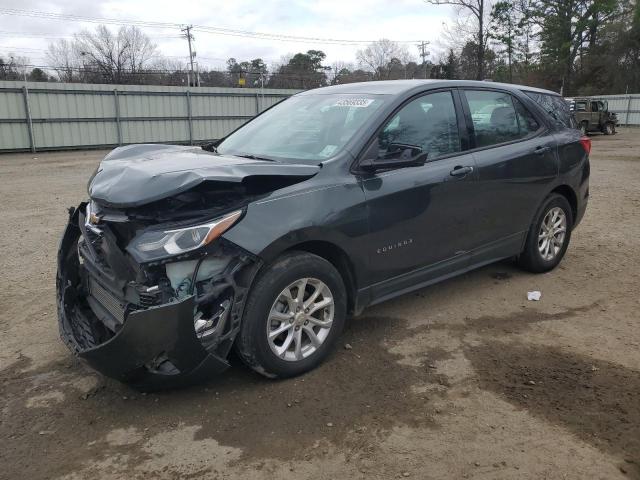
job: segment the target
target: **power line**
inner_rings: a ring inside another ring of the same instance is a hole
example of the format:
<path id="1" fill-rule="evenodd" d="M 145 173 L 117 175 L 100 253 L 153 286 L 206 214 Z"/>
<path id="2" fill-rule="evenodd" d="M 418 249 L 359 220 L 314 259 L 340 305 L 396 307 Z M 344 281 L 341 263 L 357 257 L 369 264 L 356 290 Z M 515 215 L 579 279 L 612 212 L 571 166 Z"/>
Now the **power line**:
<path id="1" fill-rule="evenodd" d="M 193 25 L 193 29 L 200 32 L 219 35 L 245 37 L 295 43 L 304 42 L 322 44 L 349 45 L 355 46 L 373 43 L 375 40 L 366 40 L 344 39 L 300 36 L 251 31 L 221 27 L 202 25 Z M 6 8 L 0 8 L 0 13 L 8 15 L 23 16 L 53 20 L 120 25 L 129 25 L 142 27 L 167 29 L 172 28 L 182 28 L 181 24 L 170 22 L 144 21 L 93 17 L 32 10 L 26 10 Z M 398 40 L 397 43 L 415 43 L 417 40 Z"/>
<path id="2" fill-rule="evenodd" d="M 44 32 L 4 31 L 0 31 L 0 36 L 6 36 L 30 38 L 39 38 L 48 39 L 57 38 L 72 39 L 77 36 L 74 34 L 68 34 L 56 33 Z M 182 36 L 177 34 L 175 35 L 168 35 L 145 35 L 151 39 L 166 39 L 171 38 L 173 39 L 182 38 Z"/>
<path id="3" fill-rule="evenodd" d="M 27 47 L 8 46 L 4 45 L 0 45 L 0 48 L 10 51 L 17 50 L 27 51 L 38 52 L 43 52 L 47 50 L 42 49 Z"/>

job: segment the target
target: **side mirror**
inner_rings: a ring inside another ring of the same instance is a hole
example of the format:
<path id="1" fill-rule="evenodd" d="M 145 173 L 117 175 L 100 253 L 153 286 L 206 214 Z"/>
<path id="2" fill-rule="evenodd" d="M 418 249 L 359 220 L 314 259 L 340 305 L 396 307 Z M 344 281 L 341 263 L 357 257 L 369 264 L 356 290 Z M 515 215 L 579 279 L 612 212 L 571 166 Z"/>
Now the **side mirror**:
<path id="1" fill-rule="evenodd" d="M 385 153 L 381 157 L 379 154 L 379 148 L 377 144 L 374 144 L 374 148 L 370 148 L 365 155 L 365 159 L 360 163 L 360 167 L 365 170 L 370 171 L 382 170 L 424 165 L 427 159 L 428 153 L 422 151 L 421 147 L 416 145 L 397 143 L 391 143 Z"/>
<path id="2" fill-rule="evenodd" d="M 223 136 L 223 138 L 205 143 L 201 145 L 201 148 L 206 151 L 214 152 L 215 153 L 218 146 L 225 139 Z"/>

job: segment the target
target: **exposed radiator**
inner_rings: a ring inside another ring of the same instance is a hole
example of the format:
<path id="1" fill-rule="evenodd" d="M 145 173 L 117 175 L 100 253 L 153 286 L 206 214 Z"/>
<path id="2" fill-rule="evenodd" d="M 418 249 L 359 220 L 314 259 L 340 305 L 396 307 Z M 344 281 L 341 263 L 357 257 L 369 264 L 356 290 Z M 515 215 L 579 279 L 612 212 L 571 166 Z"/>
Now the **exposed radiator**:
<path id="1" fill-rule="evenodd" d="M 121 324 L 124 322 L 126 303 L 124 303 L 98 282 L 89 276 L 89 295 L 98 303 L 116 320 Z"/>

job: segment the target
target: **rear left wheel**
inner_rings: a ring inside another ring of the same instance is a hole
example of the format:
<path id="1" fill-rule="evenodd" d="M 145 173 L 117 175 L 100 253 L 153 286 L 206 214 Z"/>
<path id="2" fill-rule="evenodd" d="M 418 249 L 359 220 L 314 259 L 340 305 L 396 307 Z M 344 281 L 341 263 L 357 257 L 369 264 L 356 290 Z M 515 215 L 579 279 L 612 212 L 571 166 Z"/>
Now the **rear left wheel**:
<path id="1" fill-rule="evenodd" d="M 346 292 L 342 278 L 332 264 L 319 256 L 304 252 L 293 252 L 283 256 L 266 269 L 256 281 L 249 294 L 242 325 L 236 341 L 236 350 L 244 362 L 258 372 L 270 377 L 289 377 L 298 375 L 314 368 L 322 362 L 331 351 L 342 330 L 346 314 Z"/>
<path id="2" fill-rule="evenodd" d="M 518 260 L 519 265 L 526 270 L 536 273 L 542 273 L 553 269 L 560 263 L 567 249 L 570 240 L 573 223 L 572 209 L 564 196 L 555 193 L 546 198 L 531 226 L 526 239 L 525 247 Z"/>

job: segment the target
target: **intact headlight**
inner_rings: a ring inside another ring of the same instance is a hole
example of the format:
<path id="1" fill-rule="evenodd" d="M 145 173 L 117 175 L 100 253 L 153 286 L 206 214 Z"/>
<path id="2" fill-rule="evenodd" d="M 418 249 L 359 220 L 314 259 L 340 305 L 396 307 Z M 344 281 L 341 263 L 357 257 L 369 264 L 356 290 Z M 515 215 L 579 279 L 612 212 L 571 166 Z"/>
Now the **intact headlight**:
<path id="1" fill-rule="evenodd" d="M 208 244 L 220 236 L 227 230 L 240 218 L 242 211 L 236 211 L 205 224 L 178 229 L 147 231 L 134 238 L 127 247 L 127 251 L 135 257 L 139 262 L 147 262 L 192 251 Z"/>

